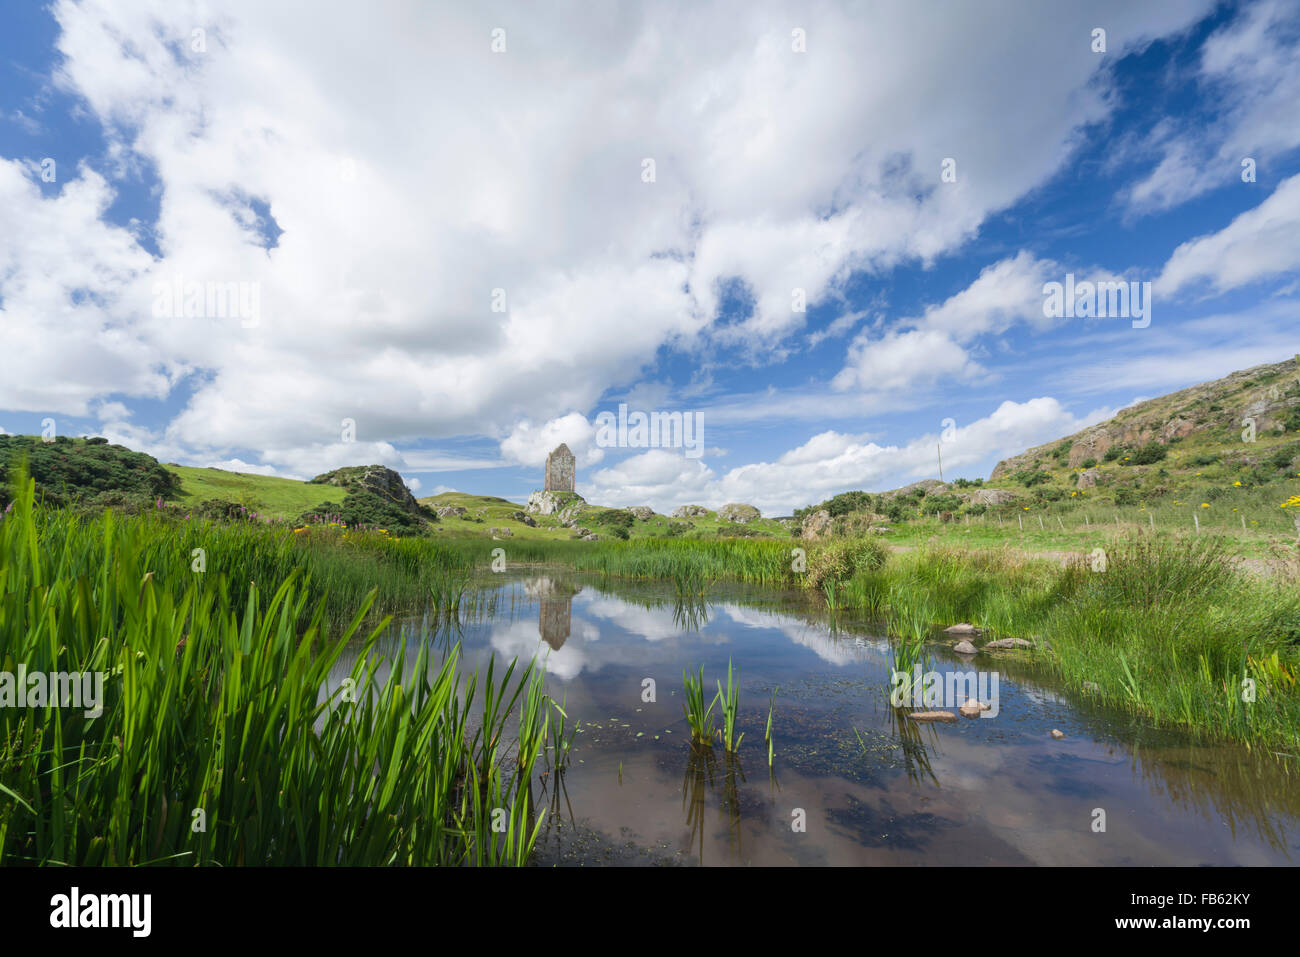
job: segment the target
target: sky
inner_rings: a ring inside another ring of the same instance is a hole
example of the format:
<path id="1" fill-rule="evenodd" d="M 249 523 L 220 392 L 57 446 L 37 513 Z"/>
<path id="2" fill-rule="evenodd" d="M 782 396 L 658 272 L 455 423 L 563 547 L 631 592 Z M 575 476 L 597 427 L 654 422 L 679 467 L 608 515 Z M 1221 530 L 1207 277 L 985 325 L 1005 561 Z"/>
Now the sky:
<path id="1" fill-rule="evenodd" d="M 0 3 L 0 427 L 9 433 L 99 435 L 170 462 L 300 478 L 349 464 L 388 464 L 422 497 L 451 489 L 521 500 L 541 485 L 545 455 L 562 441 L 576 454 L 578 493 L 609 506 L 748 503 L 777 516 L 850 489 L 883 490 L 925 478 L 986 477 L 999 459 L 1077 431 L 1135 402 L 1300 351 L 1300 3 L 1097 0 L 1087 3 L 987 2 L 595 4 L 72 0 Z M 1086 300 L 1095 282 L 1125 283 L 1127 312 L 1051 309 L 1052 282 Z M 639 413 L 691 427 L 662 433 L 603 428 L 622 406 L 633 426 Z"/>

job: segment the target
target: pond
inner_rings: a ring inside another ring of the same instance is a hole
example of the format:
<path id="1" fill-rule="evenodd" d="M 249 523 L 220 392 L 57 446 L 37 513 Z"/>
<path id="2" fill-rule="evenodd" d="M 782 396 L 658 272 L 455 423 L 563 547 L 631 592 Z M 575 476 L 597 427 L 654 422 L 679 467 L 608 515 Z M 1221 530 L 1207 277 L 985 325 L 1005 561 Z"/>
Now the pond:
<path id="1" fill-rule="evenodd" d="M 881 628 L 861 619 L 830 615 L 795 593 L 716 584 L 704 600 L 682 602 L 669 586 L 587 578 L 559 570 L 494 576 L 458 635 L 466 666 L 535 656 L 546 671 L 546 689 L 580 725 L 566 772 L 541 776 L 532 798 L 546 813 L 534 860 L 540 865 L 1286 865 L 1300 853 L 1300 800 L 1295 760 L 1230 744 L 1205 744 L 1061 691 L 1020 651 L 959 657 L 944 642 L 932 645 L 930 670 L 995 675 L 996 709 L 985 716 L 937 724 L 915 722 L 890 705 L 891 657 Z M 709 693 L 732 662 L 739 670 L 741 744 L 736 755 L 691 747 L 683 708 L 682 671 L 703 668 Z M 765 733 L 772 693 L 774 758 L 770 768 Z M 352 662 L 343 660 L 333 677 L 345 676 Z"/>

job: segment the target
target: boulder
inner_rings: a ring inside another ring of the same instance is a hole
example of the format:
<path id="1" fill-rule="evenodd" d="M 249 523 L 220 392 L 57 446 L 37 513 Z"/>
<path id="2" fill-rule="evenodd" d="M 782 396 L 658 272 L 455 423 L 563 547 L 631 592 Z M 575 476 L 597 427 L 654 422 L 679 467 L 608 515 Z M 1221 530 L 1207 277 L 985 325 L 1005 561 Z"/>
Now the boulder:
<path id="1" fill-rule="evenodd" d="M 907 715 L 908 719 L 920 722 L 953 722 L 957 720 L 957 716 L 951 712 L 947 711 L 926 711 L 922 712 L 914 712 Z"/>
<path id="2" fill-rule="evenodd" d="M 488 529 L 489 534 L 495 537 L 513 537 L 513 531 L 510 529 L 505 527 L 499 528 L 493 527 Z"/>
<path id="3" fill-rule="evenodd" d="M 1015 501 L 1016 495 L 1008 490 L 988 488 L 990 489 L 978 489 L 971 493 L 970 500 L 973 504 L 979 504 L 987 506 L 1001 506 Z"/>
<path id="4" fill-rule="evenodd" d="M 1063 739 L 1067 736 L 1064 733 L 1057 729 L 1053 729 L 1050 733 L 1052 738 L 1058 740 Z"/>
<path id="5" fill-rule="evenodd" d="M 968 623 L 959 623 L 944 629 L 945 634 L 967 636 L 981 636 L 982 630 Z"/>
<path id="6" fill-rule="evenodd" d="M 719 517 L 727 521 L 742 524 L 746 524 L 761 517 L 761 513 L 756 507 L 746 504 L 733 503 L 725 505 L 718 511 Z"/>
<path id="7" fill-rule="evenodd" d="M 702 517 L 707 515 L 708 511 L 705 507 L 698 505 L 684 505 L 677 508 L 671 513 L 671 517 L 676 518 L 689 518 Z"/>
<path id="8" fill-rule="evenodd" d="M 984 711 L 991 710 L 991 706 L 983 703 L 975 699 L 968 699 L 959 709 L 962 715 L 966 717 L 977 717 Z"/>
<path id="9" fill-rule="evenodd" d="M 1011 637 L 989 642 L 985 645 L 985 649 L 1010 649 L 1031 648 L 1035 647 L 1033 643 L 1024 639 Z"/>
<path id="10" fill-rule="evenodd" d="M 653 518 L 655 513 L 650 506 L 634 506 L 627 509 L 636 518 L 643 521 L 647 521 Z"/>
<path id="11" fill-rule="evenodd" d="M 822 509 L 806 516 L 803 521 L 800 532 L 801 538 L 814 539 L 830 534 L 832 523 L 831 516 L 827 510 Z"/>
<path id="12" fill-rule="evenodd" d="M 1093 488 L 1097 485 L 1102 473 L 1100 469 L 1095 467 L 1086 469 L 1078 474 L 1077 483 L 1077 487 L 1081 490 Z"/>
<path id="13" fill-rule="evenodd" d="M 536 527 L 536 520 L 522 511 L 517 511 L 512 514 L 511 518 L 530 527 Z"/>
<path id="14" fill-rule="evenodd" d="M 977 648 L 968 641 L 962 640 L 955 645 L 953 650 L 957 653 L 961 654 L 972 655 L 977 653 Z"/>
<path id="15" fill-rule="evenodd" d="M 467 509 L 459 506 L 446 506 L 437 508 L 436 513 L 439 518 L 458 517 L 464 517 L 467 513 Z"/>

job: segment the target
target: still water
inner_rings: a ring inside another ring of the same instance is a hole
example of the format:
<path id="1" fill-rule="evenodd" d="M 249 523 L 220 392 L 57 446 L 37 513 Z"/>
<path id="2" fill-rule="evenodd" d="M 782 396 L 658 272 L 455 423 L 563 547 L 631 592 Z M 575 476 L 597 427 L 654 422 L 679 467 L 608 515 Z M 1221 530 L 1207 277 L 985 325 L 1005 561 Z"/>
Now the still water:
<path id="1" fill-rule="evenodd" d="M 997 673 L 997 717 L 918 725 L 889 705 L 889 645 L 870 622 L 817 610 L 797 594 L 717 584 L 703 601 L 683 605 L 669 587 L 593 579 L 557 572 L 495 577 L 480 609 L 460 630 L 464 662 L 470 668 L 490 658 L 538 658 L 547 673 L 547 690 L 580 725 L 568 771 L 542 777 L 533 798 L 547 812 L 536 855 L 538 864 L 713 865 L 1285 865 L 1300 860 L 1300 791 L 1296 759 L 1249 751 L 1237 745 L 1204 745 L 1060 692 L 1017 651 L 961 659 L 940 643 L 931 648 L 933 670 Z M 682 672 L 704 666 L 706 689 L 725 679 L 729 660 L 740 670 L 739 757 L 693 749 L 682 707 Z M 772 692 L 775 761 L 769 769 L 765 731 Z"/>

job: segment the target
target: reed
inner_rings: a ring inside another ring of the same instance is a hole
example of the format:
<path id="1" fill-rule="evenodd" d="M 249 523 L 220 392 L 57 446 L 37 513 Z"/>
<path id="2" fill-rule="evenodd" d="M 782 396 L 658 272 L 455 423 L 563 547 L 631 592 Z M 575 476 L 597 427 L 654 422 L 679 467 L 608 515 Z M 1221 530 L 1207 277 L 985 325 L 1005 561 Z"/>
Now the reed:
<path id="1" fill-rule="evenodd" d="M 723 741 L 726 752 L 735 754 L 743 740 L 744 734 L 736 735 L 736 727 L 739 703 L 739 674 L 733 679 L 732 663 L 729 658 L 726 688 L 719 679 L 717 685 L 718 689 L 716 699 L 721 705 L 723 720 Z"/>
<path id="2" fill-rule="evenodd" d="M 692 742 L 698 745 L 711 748 L 714 735 L 713 709 L 719 699 L 716 695 L 705 704 L 703 666 L 701 666 L 697 677 L 683 671 L 684 697 L 683 708 L 692 736 Z"/>
<path id="3" fill-rule="evenodd" d="M 0 707 L 0 865 L 249 865 L 522 864 L 537 840 L 528 801 L 536 754 L 528 746 L 506 761 L 505 726 L 533 682 L 531 670 L 464 674 L 458 644 L 436 663 L 427 636 L 402 633 L 393 645 L 387 616 L 375 620 L 376 588 L 363 595 L 345 625 L 335 627 L 308 552 L 293 541 L 266 531 L 171 524 L 147 516 L 120 520 L 110 512 L 94 522 L 36 507 L 34 484 L 22 480 L 0 528 L 0 658 L 7 671 L 102 675 L 101 707 Z M 532 710 L 518 729 L 521 739 L 537 740 L 541 710 Z M 206 547 L 206 570 L 199 571 L 191 554 L 197 533 Z M 492 830 L 493 816 L 505 818 L 505 831 Z"/>

